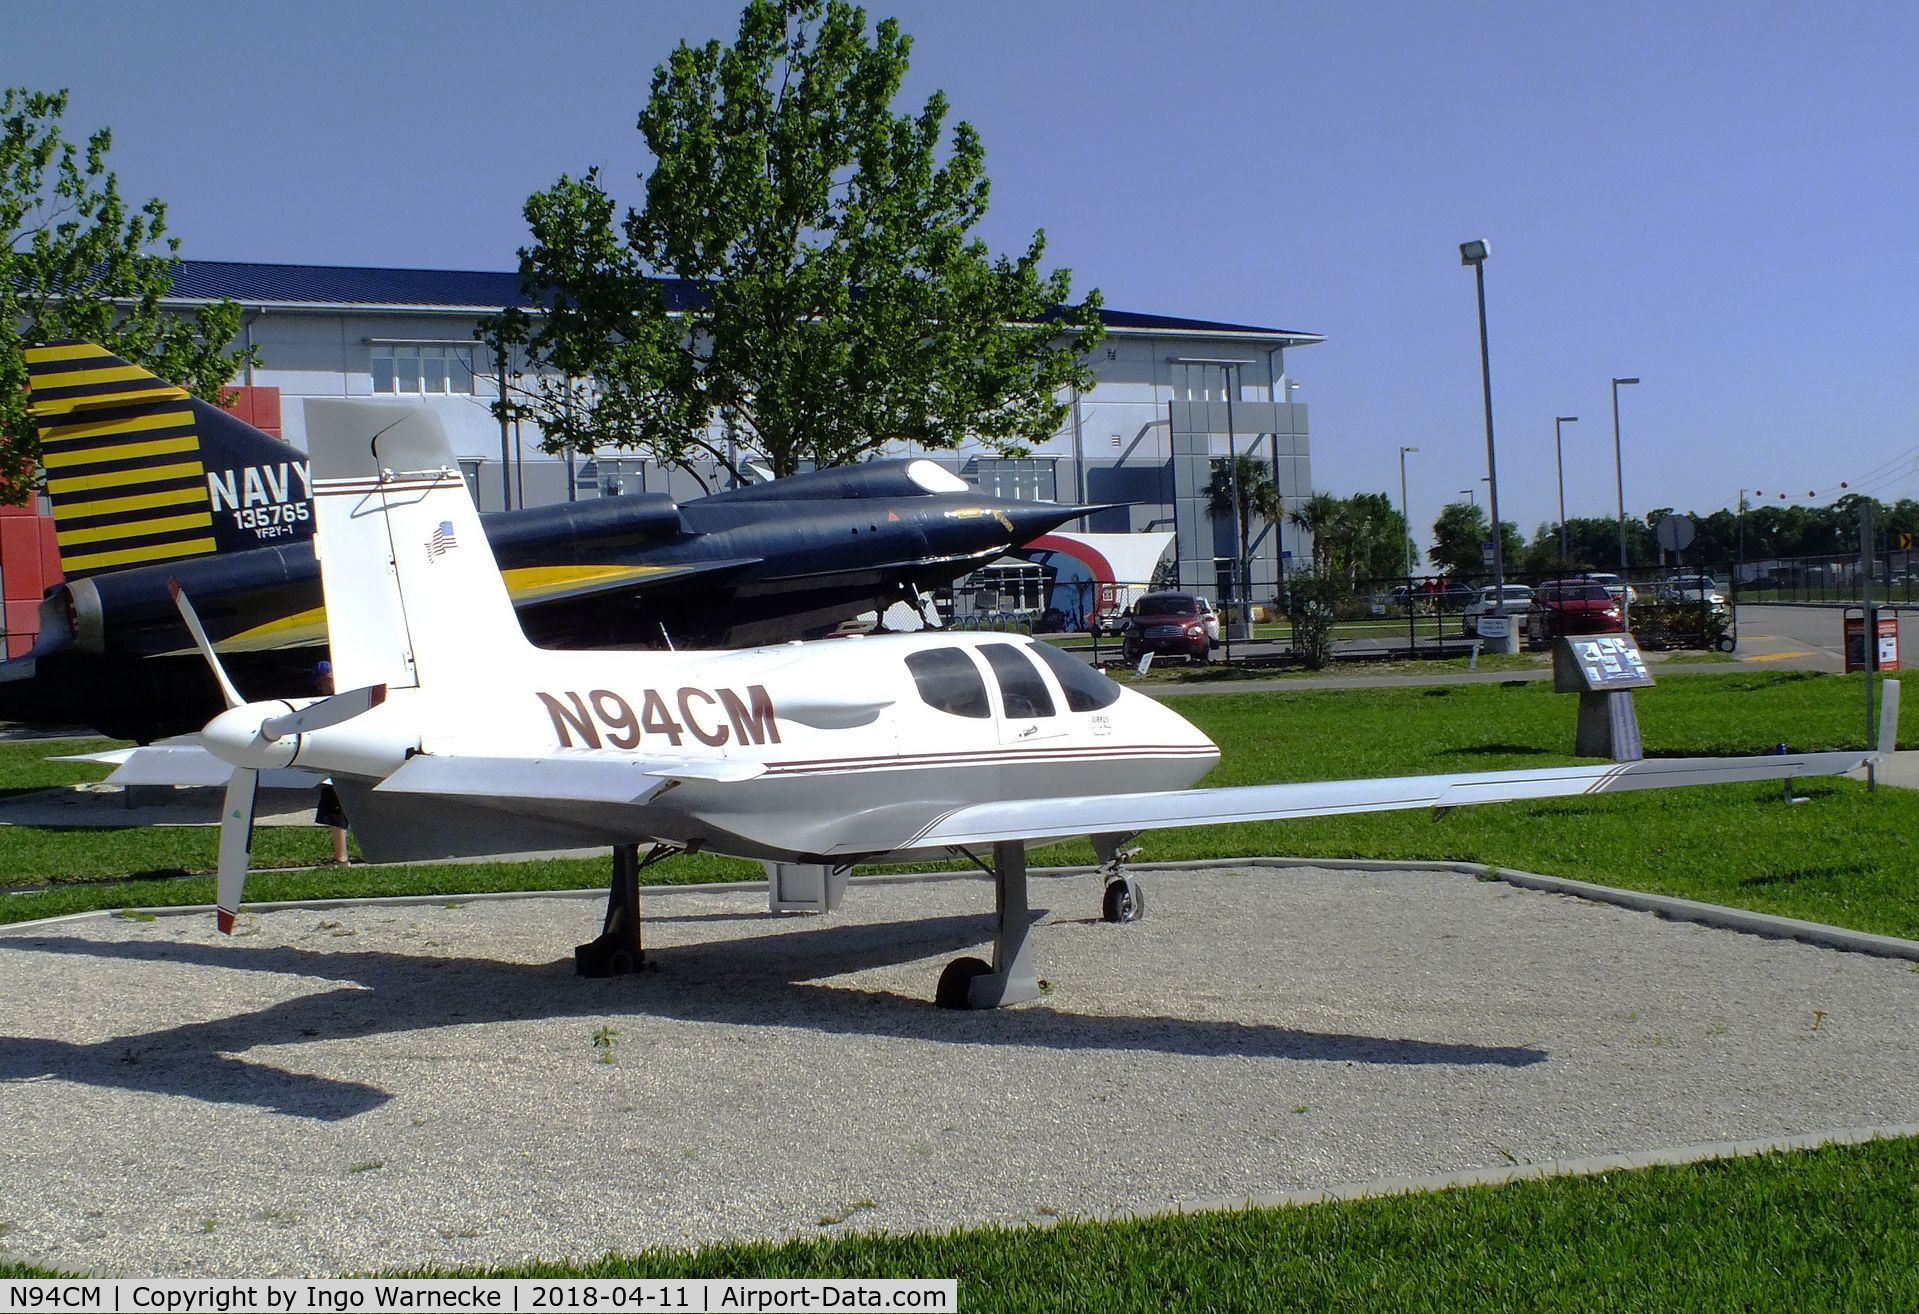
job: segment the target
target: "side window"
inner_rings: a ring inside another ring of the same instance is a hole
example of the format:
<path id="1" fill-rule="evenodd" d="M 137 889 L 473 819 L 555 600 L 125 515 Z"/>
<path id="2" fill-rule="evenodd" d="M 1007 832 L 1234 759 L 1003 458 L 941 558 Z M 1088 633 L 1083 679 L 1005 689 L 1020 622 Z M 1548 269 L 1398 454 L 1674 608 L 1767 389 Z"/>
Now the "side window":
<path id="1" fill-rule="evenodd" d="M 915 681 L 922 700 L 937 710 L 959 716 L 984 719 L 991 715 L 985 685 L 976 665 L 961 651 L 953 648 L 939 648 L 910 653 L 906 658 L 906 664 Z"/>
<path id="2" fill-rule="evenodd" d="M 1007 719 L 1023 719 L 1055 716 L 1056 712 L 1052 699 L 1036 667 L 1011 644 L 996 643 L 983 646 L 980 650 L 999 683 Z"/>
<path id="3" fill-rule="evenodd" d="M 1118 699 L 1121 690 L 1119 685 L 1086 663 L 1076 659 L 1045 642 L 1036 642 L 1031 649 L 1053 672 L 1064 692 L 1069 710 L 1075 712 L 1091 712 L 1109 706 Z"/>

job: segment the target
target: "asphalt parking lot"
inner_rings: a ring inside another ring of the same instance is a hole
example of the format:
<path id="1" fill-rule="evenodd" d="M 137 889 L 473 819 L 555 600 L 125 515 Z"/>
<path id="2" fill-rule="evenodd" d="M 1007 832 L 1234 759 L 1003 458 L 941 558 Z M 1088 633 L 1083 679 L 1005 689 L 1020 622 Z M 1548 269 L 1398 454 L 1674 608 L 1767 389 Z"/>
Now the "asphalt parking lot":
<path id="1" fill-rule="evenodd" d="M 1054 991 L 1039 1003 L 991 1014 L 942 1013 L 928 1003 L 940 965 L 988 940 L 991 887 L 976 879 L 856 886 L 839 915 L 769 920 L 760 888 L 647 895 L 654 972 L 600 983 L 573 976 L 569 947 L 599 929 L 596 902 L 565 898 L 264 912 L 225 943 L 207 918 L 95 919 L 0 931 L 0 1061 L 6 1147 L 0 1163 L 0 1254 L 64 1269 L 140 1275 L 354 1273 L 425 1264 L 469 1265 L 716 1240 L 1029 1222 L 1488 1166 L 1919 1120 L 1919 976 L 1905 963 L 1720 931 L 1443 872 L 1218 869 L 1149 875 L 1150 917 L 1125 928 L 1098 922 L 1093 877 L 1036 879 L 1039 967 Z"/>

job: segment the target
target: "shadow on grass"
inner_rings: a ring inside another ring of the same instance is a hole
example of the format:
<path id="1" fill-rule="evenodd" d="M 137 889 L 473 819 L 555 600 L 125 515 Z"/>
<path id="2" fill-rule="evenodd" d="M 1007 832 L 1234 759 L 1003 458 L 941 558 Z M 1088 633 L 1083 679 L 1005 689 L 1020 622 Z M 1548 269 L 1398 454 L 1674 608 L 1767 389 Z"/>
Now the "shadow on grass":
<path id="1" fill-rule="evenodd" d="M 1563 748 L 1507 743 L 1492 743 L 1437 750 L 1435 756 L 1450 758 L 1465 757 L 1520 756 L 1562 757 L 1566 755 Z"/>
<path id="2" fill-rule="evenodd" d="M 0 1082 L 59 1080 L 257 1108 L 307 1120 L 339 1121 L 377 1109 L 396 1095 L 382 1086 L 280 1067 L 248 1057 L 294 1040 L 353 1040 L 477 1024 L 638 1016 L 722 1026 L 803 1028 L 834 1036 L 894 1038 L 953 1045 L 1377 1064 L 1532 1066 L 1549 1057 L 1539 1047 L 1439 1043 L 1399 1037 L 1317 1032 L 1273 1025 L 1164 1016 L 1081 1015 L 1041 1005 L 973 1013 L 938 1010 L 928 999 L 834 981 L 847 974 L 978 947 L 993 929 L 988 915 L 957 915 L 886 923 L 781 928 L 765 934 L 654 950 L 654 972 L 594 982 L 576 977 L 570 957 L 533 964 L 420 952 L 363 951 L 287 946 L 256 947 L 182 938 L 99 940 L 67 935 L 16 936 L 0 942 L 5 953 L 135 964 L 164 963 L 175 970 L 146 983 L 122 971 L 106 989 L 180 989 L 180 1013 L 207 1012 L 202 991 L 217 984 L 223 1005 L 243 995 L 229 974 L 253 971 L 296 980 L 307 989 L 294 998 L 201 1021 L 153 1026 L 92 1043 L 16 1034 L 0 1038 Z M 52 967 L 75 993 L 106 1007 L 102 985 L 87 983 L 84 965 Z M 323 1062 L 308 1052 L 294 1064 Z"/>
<path id="3" fill-rule="evenodd" d="M 1741 878 L 1737 883 L 1740 888 L 1747 888 L 1809 884 L 1835 884 L 1845 881 L 1869 880 L 1880 874 L 1866 864 L 1848 863 L 1777 870 Z"/>

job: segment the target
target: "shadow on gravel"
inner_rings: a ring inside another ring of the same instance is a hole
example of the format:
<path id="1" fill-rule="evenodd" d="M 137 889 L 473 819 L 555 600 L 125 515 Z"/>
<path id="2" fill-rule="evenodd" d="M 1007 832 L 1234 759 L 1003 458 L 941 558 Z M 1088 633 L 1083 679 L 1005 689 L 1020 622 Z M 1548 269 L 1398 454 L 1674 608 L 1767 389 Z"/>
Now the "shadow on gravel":
<path id="1" fill-rule="evenodd" d="M 476 1024 L 628 1016 L 728 1026 L 806 1028 L 830 1035 L 890 1037 L 926 1043 L 1414 1065 L 1445 1064 L 1523 1067 L 1546 1061 L 1547 1052 L 1531 1046 L 1487 1046 L 1307 1031 L 1268 1024 L 1067 1012 L 1042 1004 L 978 1013 L 938 1011 L 927 998 L 832 983 L 829 978 L 979 946 L 991 933 L 990 917 L 970 915 L 874 924 L 806 925 L 741 939 L 670 947 L 652 956 L 653 971 L 595 982 L 576 977 L 570 958 L 533 965 L 434 954 L 340 950 L 332 937 L 323 949 L 154 941 L 104 942 L 69 936 L 8 937 L 6 950 L 185 965 L 341 982 L 255 1011 L 130 1034 L 91 1044 L 7 1035 L 0 1022 L 0 1082 L 56 1079 L 258 1108 L 294 1117 L 336 1122 L 370 1111 L 395 1097 L 382 1087 L 280 1068 L 245 1056 L 262 1047 L 309 1041 L 348 1040 Z M 198 999 L 182 990 L 180 1012 L 199 1009 Z M 1088 981 L 1084 998 L 1097 1001 L 1098 981 Z"/>

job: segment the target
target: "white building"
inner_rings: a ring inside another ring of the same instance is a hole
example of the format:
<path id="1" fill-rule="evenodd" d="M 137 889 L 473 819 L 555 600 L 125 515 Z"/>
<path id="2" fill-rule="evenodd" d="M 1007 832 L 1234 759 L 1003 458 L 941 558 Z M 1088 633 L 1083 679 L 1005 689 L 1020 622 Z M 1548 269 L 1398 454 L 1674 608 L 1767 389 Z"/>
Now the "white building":
<path id="1" fill-rule="evenodd" d="M 230 298 L 245 309 L 240 341 L 257 349 L 261 364 L 237 382 L 280 391 L 284 438 L 304 446 L 303 397 L 391 395 L 416 396 L 440 411 L 484 510 L 647 489 L 689 498 L 720 487 L 719 469 L 665 472 L 640 458 L 609 452 L 572 462 L 541 452 L 535 429 L 505 433 L 488 408 L 500 389 L 499 365 L 473 334 L 480 320 L 506 306 L 527 304 L 514 273 L 391 269 L 187 261 L 177 274 L 169 301 L 184 306 Z M 1212 457 L 1224 455 L 1234 433 L 1238 449 L 1272 463 L 1285 506 L 1292 509 L 1312 493 L 1306 407 L 1289 401 L 1286 350 L 1322 341 L 1318 334 L 1107 310 L 1107 337 L 1095 354 L 1096 386 L 1075 398 L 1062 430 L 1015 461 L 978 446 L 929 454 L 990 494 L 1039 500 L 1129 504 L 1088 517 L 1089 531 L 1176 530 L 1181 585 L 1225 595 L 1235 539 L 1228 516 L 1211 517 L 1205 494 Z M 1249 556 L 1249 597 L 1271 597 L 1286 563 L 1309 558 L 1303 530 L 1259 524 Z"/>

